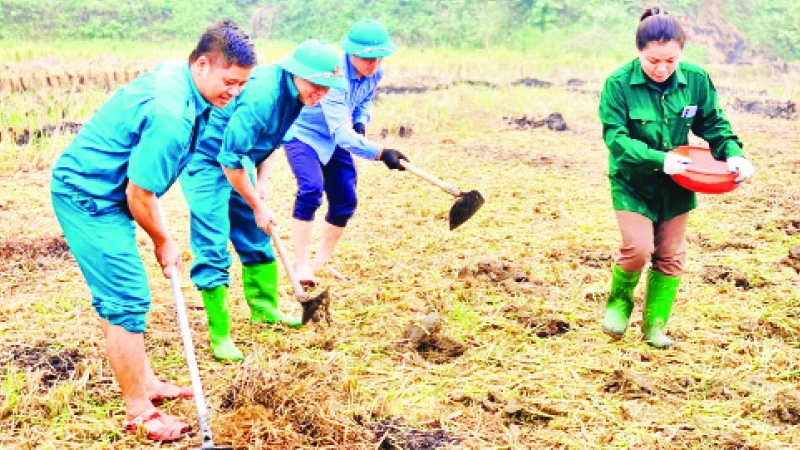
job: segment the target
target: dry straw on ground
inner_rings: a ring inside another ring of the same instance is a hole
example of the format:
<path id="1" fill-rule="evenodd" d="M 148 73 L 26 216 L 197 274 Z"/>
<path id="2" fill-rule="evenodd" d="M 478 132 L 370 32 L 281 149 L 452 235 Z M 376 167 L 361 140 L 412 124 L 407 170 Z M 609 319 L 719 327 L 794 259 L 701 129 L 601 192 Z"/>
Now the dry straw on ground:
<path id="1" fill-rule="evenodd" d="M 800 447 L 798 384 L 800 377 L 800 304 L 797 255 L 800 200 L 797 192 L 799 121 L 727 111 L 758 171 L 755 179 L 728 195 L 703 197 L 690 223 L 689 265 L 669 327 L 679 346 L 666 352 L 651 349 L 640 340 L 640 302 L 629 335 L 612 343 L 598 329 L 618 237 L 605 178 L 607 154 L 600 138 L 595 96 L 606 70 L 585 71 L 500 58 L 492 70 L 465 60 L 445 60 L 437 66 L 400 59 L 387 69 L 387 85 L 400 86 L 424 73 L 432 86 L 449 86 L 420 93 L 382 94 L 367 133 L 377 139 L 381 130 L 414 129 L 410 136 L 387 131 L 385 145 L 403 150 L 413 162 L 464 189 L 479 189 L 488 201 L 475 217 L 452 233 L 445 219 L 453 198 L 407 173 L 387 172 L 382 164 L 359 161 L 359 209 L 336 258 L 337 268 L 356 277 L 349 284 L 322 277 L 332 294 L 333 325 L 295 329 L 248 324 L 238 262 L 234 264 L 231 290 L 234 339 L 247 356 L 240 364 L 220 364 L 210 356 L 201 299 L 188 280 L 188 253 L 183 282 L 203 380 L 213 414 L 216 440 L 240 448 L 484 448 L 779 449 Z M 5 170 L 0 178 L 0 265 L 2 269 L 0 316 L 0 445 L 4 448 L 142 448 L 147 442 L 120 432 L 123 404 L 112 378 L 85 285 L 62 241 L 49 204 L 47 167 L 69 138 L 55 138 L 32 148 L 0 144 Z M 185 383 L 188 379 L 168 284 L 158 273 L 145 235 L 140 236 L 141 250 L 152 280 L 154 302 L 147 336 L 149 353 L 160 375 Z M 713 67 L 718 87 L 747 90 L 769 78 L 771 86 L 788 86 L 797 76 Z M 285 162 L 278 164 L 271 198 L 287 242 L 294 182 Z M 164 199 L 172 230 L 188 252 L 188 219 L 185 204 L 176 186 Z M 569 128 L 518 130 L 502 117 L 542 119 L 558 111 Z M 299 315 L 288 281 L 281 278 L 282 309 Z M 168 412 L 194 420 L 192 402 L 167 402 Z M 444 338 L 461 349 L 444 357 L 425 357 Z M 511 86 L 522 77 L 548 80 L 551 87 Z M 169 446 L 180 450 L 197 444 L 197 438 Z M 96 107 L 98 99 L 87 93 L 85 110 Z M 566 89 L 583 79 L 585 94 Z M 452 83 L 459 79 L 489 83 Z"/>

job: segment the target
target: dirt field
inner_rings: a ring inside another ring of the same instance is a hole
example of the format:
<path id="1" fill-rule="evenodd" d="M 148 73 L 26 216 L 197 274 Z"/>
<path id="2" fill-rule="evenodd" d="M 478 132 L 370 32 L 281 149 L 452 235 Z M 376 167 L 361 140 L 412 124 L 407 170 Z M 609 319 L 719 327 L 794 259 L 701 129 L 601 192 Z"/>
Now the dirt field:
<path id="1" fill-rule="evenodd" d="M 734 107 L 737 101 L 779 105 L 786 112 L 797 98 L 800 73 L 720 66 L 709 66 L 729 117 L 756 167 L 756 178 L 729 194 L 704 197 L 690 220 L 689 264 L 668 329 L 678 346 L 666 351 L 653 350 L 640 339 L 641 286 L 631 329 L 622 341 L 610 342 L 599 327 L 619 237 L 606 184 L 607 161 L 596 110 L 603 78 L 617 63 L 604 62 L 589 69 L 505 54 L 490 66 L 474 64 L 487 55 L 456 55 L 425 59 L 402 55 L 390 65 L 367 135 L 405 152 L 414 163 L 465 189 L 478 189 L 487 201 L 475 217 L 455 231 L 448 231 L 447 216 L 452 197 L 408 173 L 388 172 L 382 164 L 358 160 L 360 204 L 335 260 L 338 269 L 355 277 L 350 283 L 322 277 L 332 296 L 333 325 L 295 329 L 248 324 L 238 262 L 234 264 L 231 290 L 234 339 L 247 357 L 239 364 L 216 363 L 209 350 L 201 298 L 188 279 L 189 259 L 187 207 L 177 186 L 163 199 L 172 230 L 186 252 L 183 284 L 204 385 L 212 412 L 215 441 L 239 448 L 478 449 L 492 448 L 769 449 L 800 448 L 800 123 L 793 113 L 770 115 L 757 108 Z M 63 240 L 49 204 L 49 165 L 70 138 L 69 133 L 22 146 L 0 141 L 0 298 L 0 448 L 143 448 L 148 442 L 120 431 L 124 413 L 85 284 Z M 159 275 L 146 235 L 140 234 L 141 251 L 152 278 L 153 305 L 147 336 L 149 354 L 160 376 L 189 383 L 168 281 Z M 284 159 L 276 172 L 272 205 L 281 221 L 286 243 L 295 185 Z M 88 92 L 70 97 L 85 114 L 65 118 L 83 122 L 107 93 Z M 166 403 L 168 412 L 196 421 L 193 402 Z M 289 283 L 282 274 L 282 309 L 300 314 Z M 200 445 L 198 436 L 168 447 L 182 449 Z"/>

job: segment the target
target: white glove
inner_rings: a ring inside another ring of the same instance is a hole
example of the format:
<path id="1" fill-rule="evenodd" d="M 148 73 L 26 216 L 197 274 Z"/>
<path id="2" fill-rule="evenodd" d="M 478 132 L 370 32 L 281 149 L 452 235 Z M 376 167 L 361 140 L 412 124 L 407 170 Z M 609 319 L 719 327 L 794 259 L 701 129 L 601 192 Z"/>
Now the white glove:
<path id="1" fill-rule="evenodd" d="M 673 153 L 666 153 L 663 170 L 668 175 L 680 174 L 686 171 L 688 167 L 691 163 L 691 159 L 687 157 Z"/>
<path id="2" fill-rule="evenodd" d="M 743 157 L 735 156 L 727 159 L 728 169 L 733 174 L 738 174 L 737 178 L 733 181 L 736 183 L 740 183 L 746 181 L 754 175 L 754 168 L 750 161 Z"/>

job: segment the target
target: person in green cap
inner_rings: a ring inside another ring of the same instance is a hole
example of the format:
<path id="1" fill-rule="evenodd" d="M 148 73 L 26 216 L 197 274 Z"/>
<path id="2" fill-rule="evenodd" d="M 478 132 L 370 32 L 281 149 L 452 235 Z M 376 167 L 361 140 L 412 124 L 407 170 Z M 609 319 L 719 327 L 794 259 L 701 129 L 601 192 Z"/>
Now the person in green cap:
<path id="1" fill-rule="evenodd" d="M 143 427 L 149 440 L 176 441 L 189 433 L 191 426 L 155 408 L 164 399 L 192 398 L 192 388 L 177 386 L 158 379 L 147 357 L 144 335 L 151 298 L 147 275 L 137 247 L 136 228 L 137 223 L 152 239 L 156 258 L 166 277 L 181 264 L 181 252 L 169 231 L 158 200 L 171 186 L 197 147 L 197 137 L 202 134 L 212 110 L 223 108 L 241 92 L 256 62 L 255 50 L 247 35 L 233 23 L 224 21 L 207 28 L 187 60 L 164 63 L 119 89 L 91 118 L 56 162 L 52 170 L 51 195 L 54 210 L 68 244 L 87 282 L 106 342 L 109 361 L 125 402 L 126 414 L 124 428 L 133 434 Z"/>
<path id="2" fill-rule="evenodd" d="M 269 234 L 277 221 L 267 204 L 270 157 L 303 107 L 317 105 L 331 88 L 342 88 L 346 84 L 341 74 L 339 56 L 334 47 L 319 40 L 307 40 L 296 47 L 291 54 L 276 64 L 259 66 L 254 69 L 241 95 L 225 109 L 213 112 L 198 147 L 180 181 L 191 214 L 191 247 L 194 254 L 191 277 L 201 294 L 207 314 L 212 353 L 218 360 L 241 360 L 243 356 L 231 338 L 231 321 L 228 303 L 229 269 L 233 260 L 226 247 L 230 240 L 241 261 L 244 294 L 251 311 L 250 321 L 254 323 L 284 323 L 299 327 L 300 320 L 283 315 L 279 309 L 277 289 L 278 269 Z"/>
<path id="3" fill-rule="evenodd" d="M 649 259 L 653 264 L 648 274 L 643 317 L 643 330 L 646 341 L 655 348 L 669 348 L 674 343 L 664 332 L 684 269 L 686 244 L 685 236 L 689 212 L 697 206 L 696 195 L 675 182 L 670 175 L 684 172 L 691 160 L 669 151 L 688 142 L 689 130 L 709 143 L 713 156 L 719 160 L 726 160 L 730 171 L 738 175 L 735 182 L 742 182 L 754 175 L 753 165 L 743 156 L 742 145 L 719 106 L 715 89 L 707 73 L 699 67 L 680 60 L 686 36 L 677 20 L 657 7 L 644 11 L 636 35 L 638 57 L 609 76 L 602 92 L 599 109 L 605 143 L 609 149 L 609 175 L 613 204 L 622 236 L 620 254 L 613 268 L 612 283 L 602 327 L 613 338 L 620 338 L 628 327 L 633 305 L 633 292 Z"/>
<path id="4" fill-rule="evenodd" d="M 381 161 L 390 169 L 404 170 L 400 160 L 408 160 L 402 153 L 366 139 L 366 126 L 370 120 L 369 109 L 377 87 L 383 75 L 382 62 L 384 58 L 394 53 L 396 48 L 384 26 L 373 20 L 367 19 L 354 23 L 342 45 L 344 52 L 341 63 L 347 86 L 341 89 L 335 89 L 317 106 L 304 108 L 288 135 L 285 146 L 288 162 L 297 180 L 298 186 L 293 214 L 292 231 L 296 270 L 301 283 L 311 285 L 316 283 L 315 273 L 324 267 L 340 280 L 349 279 L 328 264 L 348 222 L 355 212 L 357 201 L 356 191 L 357 173 L 351 153 L 368 160 Z M 322 203 L 323 192 L 326 196 L 329 206 L 321 239 L 321 246 L 312 265 L 309 261 L 309 246 L 315 213 Z"/>

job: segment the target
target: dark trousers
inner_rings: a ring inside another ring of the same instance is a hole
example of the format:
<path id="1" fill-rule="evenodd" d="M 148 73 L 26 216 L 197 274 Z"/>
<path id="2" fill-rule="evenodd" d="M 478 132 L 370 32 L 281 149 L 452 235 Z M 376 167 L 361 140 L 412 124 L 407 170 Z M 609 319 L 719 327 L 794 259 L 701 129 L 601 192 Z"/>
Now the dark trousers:
<path id="1" fill-rule="evenodd" d="M 297 180 L 298 186 L 293 214 L 294 219 L 306 221 L 313 221 L 316 210 L 322 205 L 322 196 L 324 191 L 328 201 L 328 210 L 325 220 L 335 226 L 344 227 L 355 212 L 357 205 L 356 187 L 357 183 L 357 173 L 351 154 L 342 148 L 337 146 L 329 162 L 325 166 L 321 163 L 315 150 L 307 144 L 297 139 L 291 139 L 285 146 L 288 162 Z"/>

